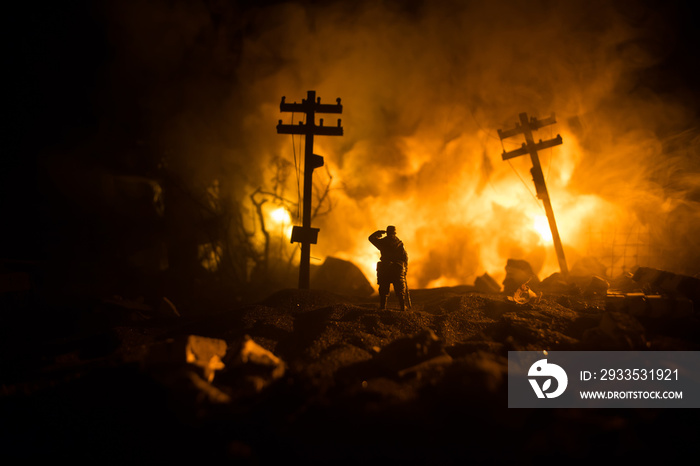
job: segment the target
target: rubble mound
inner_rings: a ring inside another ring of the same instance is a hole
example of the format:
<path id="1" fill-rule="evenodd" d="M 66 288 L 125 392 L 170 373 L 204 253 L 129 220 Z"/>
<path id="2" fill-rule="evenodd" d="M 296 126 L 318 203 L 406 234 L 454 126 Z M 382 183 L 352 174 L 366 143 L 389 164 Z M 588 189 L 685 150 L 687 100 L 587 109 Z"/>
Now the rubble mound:
<path id="1" fill-rule="evenodd" d="M 174 463 L 186 460 L 265 464 L 293 461 L 340 464 L 408 462 L 422 464 L 446 464 L 519 462 L 529 464 L 552 458 L 596 459 L 603 451 L 642 461 L 655 453 L 647 438 L 691 445 L 692 430 L 667 429 L 698 414 L 650 410 L 521 410 L 507 408 L 507 351 L 700 349 L 698 313 L 669 313 L 660 327 L 629 296 L 546 291 L 531 302 L 518 303 L 496 290 L 464 286 L 411 291 L 412 307 L 402 312 L 390 297 L 388 309 L 380 311 L 376 297 L 348 296 L 322 290 L 282 289 L 257 302 L 237 305 L 218 312 L 204 313 L 183 309 L 164 314 L 115 300 L 89 308 L 88 313 L 114 312 L 119 318 L 84 319 L 81 337 L 68 335 L 35 343 L 33 349 L 16 346 L 2 358 L 3 454 L 34 459 L 66 458 L 123 463 Z"/>

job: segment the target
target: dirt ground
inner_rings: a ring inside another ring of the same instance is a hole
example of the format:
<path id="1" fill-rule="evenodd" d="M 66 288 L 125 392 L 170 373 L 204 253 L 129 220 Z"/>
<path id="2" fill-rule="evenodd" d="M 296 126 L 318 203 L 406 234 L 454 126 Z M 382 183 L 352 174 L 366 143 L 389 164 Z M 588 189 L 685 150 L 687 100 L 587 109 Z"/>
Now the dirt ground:
<path id="1" fill-rule="evenodd" d="M 562 459 L 571 464 L 614 458 L 628 462 L 675 459 L 696 444 L 698 411 L 690 409 L 508 409 L 507 404 L 507 353 L 514 350 L 699 350 L 697 317 L 662 325 L 607 310 L 605 296 L 545 293 L 537 303 L 516 304 L 501 293 L 485 294 L 466 286 L 411 291 L 412 308 L 402 313 L 390 297 L 388 310 L 379 310 L 376 297 L 359 298 L 312 290 L 283 289 L 255 302 L 174 314 L 172 308 L 151 306 L 135 301 L 110 299 L 77 304 L 71 317 L 43 314 L 40 322 L 29 316 L 4 328 L 0 394 L 2 456 L 18 461 L 66 459 L 77 463 L 144 464 L 182 464 L 191 460 L 232 464 L 275 464 L 282 461 L 298 461 L 304 464 L 491 464 L 502 463 L 533 464 Z M 222 353 L 203 366 L 186 360 L 184 342 L 192 336 L 225 345 Z M 241 351 L 247 341 L 268 359 L 258 364 L 242 364 Z"/>

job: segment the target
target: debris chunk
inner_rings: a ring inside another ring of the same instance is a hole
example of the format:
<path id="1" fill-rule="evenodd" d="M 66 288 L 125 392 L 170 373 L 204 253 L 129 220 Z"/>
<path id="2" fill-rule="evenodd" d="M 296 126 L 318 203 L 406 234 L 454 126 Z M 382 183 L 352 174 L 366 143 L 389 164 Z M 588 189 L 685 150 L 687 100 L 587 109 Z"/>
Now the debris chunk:
<path id="1" fill-rule="evenodd" d="M 646 267 L 638 267 L 631 278 L 638 283 L 647 294 L 659 294 L 674 298 L 685 298 L 693 302 L 694 313 L 698 313 L 700 309 L 700 278 L 688 276 Z"/>
<path id="2" fill-rule="evenodd" d="M 228 367 L 225 377 L 231 384 L 243 393 L 258 393 L 275 381 L 283 377 L 286 372 L 286 364 L 277 356 L 254 341 L 249 335 L 245 335 L 241 340 L 234 351 L 230 352 L 226 359 Z"/>
<path id="3" fill-rule="evenodd" d="M 484 273 L 484 274 L 476 278 L 474 285 L 477 291 L 481 293 L 500 293 L 501 287 L 488 273 Z"/>
<path id="4" fill-rule="evenodd" d="M 205 379 L 209 382 L 213 381 L 215 371 L 223 369 L 225 366 L 222 359 L 226 354 L 228 348 L 226 342 L 220 339 L 205 337 L 194 335 L 189 335 L 185 351 L 186 357 L 186 362 L 193 364 L 201 368 L 204 374 Z"/>
<path id="5" fill-rule="evenodd" d="M 549 293 L 556 294 L 568 294 L 571 290 L 571 285 L 566 279 L 560 272 L 554 272 L 549 276 L 542 280 L 538 287 L 539 290 L 544 290 Z"/>
<path id="6" fill-rule="evenodd" d="M 374 289 L 371 283 L 359 268 L 352 262 L 329 256 L 325 260 L 323 264 L 317 268 L 313 275 L 312 280 L 314 288 L 332 292 L 342 295 L 368 297 L 374 293 Z"/>
<path id="7" fill-rule="evenodd" d="M 620 293 L 611 292 L 606 295 L 606 310 L 613 312 L 624 312 L 638 318 L 642 318 L 654 320 L 662 319 L 668 322 L 677 320 L 681 321 L 692 316 L 694 311 L 692 301 L 683 297 L 666 296 L 658 294 L 646 294 L 642 292 Z"/>
<path id="8" fill-rule="evenodd" d="M 584 332 L 583 339 L 585 343 L 602 350 L 644 350 L 648 348 L 648 343 L 643 325 L 633 315 L 623 312 L 607 312 L 602 315 L 600 323 L 597 327 L 590 328 Z"/>
<path id="9" fill-rule="evenodd" d="M 529 282 L 529 286 L 536 287 L 540 282 L 529 263 L 524 260 L 512 259 L 508 259 L 505 268 L 506 272 L 506 276 L 503 282 L 504 289 L 503 291 L 508 295 L 513 295 L 518 288 L 523 284 Z"/>
<path id="10" fill-rule="evenodd" d="M 630 292 L 641 291 L 640 285 L 632 278 L 633 274 L 630 272 L 626 272 L 621 275 L 617 277 L 610 282 L 610 290 L 617 292 L 625 293 Z"/>
<path id="11" fill-rule="evenodd" d="M 447 361 L 444 344 L 431 329 L 426 329 L 411 337 L 397 339 L 387 345 L 375 356 L 375 360 L 387 369 L 398 375 L 412 373 L 433 365 L 432 363 L 422 364 L 431 360 L 436 359 L 435 363 L 442 364 Z"/>
<path id="12" fill-rule="evenodd" d="M 535 293 L 529 286 L 527 281 L 521 285 L 514 293 L 512 297 L 508 297 L 509 299 L 514 301 L 518 304 L 524 304 L 531 303 L 535 304 L 540 302 L 543 292 Z"/>
<path id="13" fill-rule="evenodd" d="M 605 296 L 611 284 L 603 277 L 597 275 L 593 275 L 584 290 L 584 293 L 588 295 L 600 295 Z"/>
<path id="14" fill-rule="evenodd" d="M 227 342 L 219 339 L 195 335 L 189 335 L 184 337 L 172 338 L 160 343 L 154 344 L 149 350 L 145 362 L 149 366 L 172 366 L 189 365 L 197 370 L 207 382 L 212 382 L 216 371 L 222 370 L 225 366 L 223 360 L 228 350 Z"/>

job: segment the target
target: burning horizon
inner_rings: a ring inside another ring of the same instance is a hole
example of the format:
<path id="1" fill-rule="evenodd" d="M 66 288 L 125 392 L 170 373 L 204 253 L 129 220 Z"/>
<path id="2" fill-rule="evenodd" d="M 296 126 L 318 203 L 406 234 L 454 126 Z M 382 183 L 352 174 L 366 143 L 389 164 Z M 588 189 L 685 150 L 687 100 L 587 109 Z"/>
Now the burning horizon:
<path id="1" fill-rule="evenodd" d="M 304 116 L 280 113 L 280 98 L 299 103 L 313 89 L 324 104 L 341 97 L 343 137 L 315 137 L 314 152 L 324 157 L 325 167 L 314 173 L 315 182 L 326 183 L 330 173 L 332 210 L 311 223 L 320 230 L 318 243 L 311 248 L 312 265 L 331 255 L 356 262 L 373 284 L 378 253 L 366 239 L 373 231 L 394 224 L 409 253 L 409 287 L 418 288 L 470 283 L 485 272 L 501 282 L 507 258 L 526 259 L 541 279 L 559 270 L 541 201 L 535 198 L 529 155 L 503 162 L 500 155 L 523 144 L 522 134 L 501 141 L 496 131 L 513 128 L 521 112 L 540 119 L 555 114 L 557 122 L 534 133 L 535 141 L 561 135 L 564 143 L 539 153 L 569 269 L 583 256 L 599 257 L 613 274 L 633 265 L 657 266 L 688 274 L 699 273 L 700 181 L 696 103 L 679 94 L 655 89 L 662 65 L 682 38 L 653 8 L 632 2 L 476 2 L 455 0 L 435 2 L 264 2 L 256 6 L 241 3 L 115 2 L 106 8 L 113 54 L 104 83 L 115 95 L 101 101 L 108 118 L 125 121 L 136 113 L 157 150 L 171 158 L 172 167 L 194 184 L 205 186 L 220 180 L 221 193 L 249 206 L 248 195 L 274 178 L 278 157 L 297 167 L 302 163 L 303 139 L 276 133 L 277 120 L 297 124 Z M 614 262 L 616 234 L 636 239 L 638 264 Z M 271 233 L 283 237 L 294 218 L 270 207 Z M 296 202 L 301 174 L 287 178 L 286 195 Z M 120 135 L 116 125 L 102 132 Z M 326 124 L 334 124 L 336 115 L 326 115 Z M 115 97 L 129 93 L 129 103 Z"/>
<path id="2" fill-rule="evenodd" d="M 528 260 L 541 278 L 559 270 L 543 210 L 531 180 L 529 155 L 504 163 L 500 153 L 521 146 L 522 136 L 500 141 L 496 130 L 513 128 L 521 111 L 542 119 L 556 113 L 557 123 L 535 133 L 535 140 L 562 135 L 563 144 L 539 153 L 569 269 L 582 257 L 601 253 L 590 249 L 591 235 L 646 232 L 646 248 L 663 248 L 668 259 L 675 256 L 673 267 L 693 272 L 693 260 L 683 263 L 684 253 L 697 259 L 698 245 L 692 234 L 700 218 L 686 194 L 697 189 L 697 167 L 681 176 L 678 170 L 694 154 L 664 153 L 664 127 L 682 127 L 689 115 L 681 102 L 668 101 L 641 88 L 638 74 L 661 59 L 660 38 L 650 45 L 649 12 L 618 9 L 602 2 L 589 9 L 582 4 L 553 7 L 545 3 L 512 2 L 483 5 L 467 2 L 440 2 L 405 11 L 388 4 L 370 4 L 350 10 L 342 4 L 307 9 L 297 4 L 283 4 L 259 11 L 260 34 L 243 42 L 241 75 L 254 75 L 274 57 L 280 60 L 275 70 L 250 85 L 260 105 L 255 119 L 262 139 L 267 123 L 282 117 L 277 106 L 280 96 L 299 102 L 311 88 L 327 103 L 342 97 L 344 137 L 316 137 L 314 151 L 324 157 L 334 179 L 334 209 L 328 216 L 316 219 L 313 226 L 321 228 L 318 244 L 311 248 L 317 264 L 329 254 L 357 262 L 372 282 L 377 253 L 366 238 L 373 231 L 394 223 L 409 252 L 409 286 L 421 288 L 472 283 L 477 276 L 487 272 L 501 282 L 508 257 Z M 278 136 L 270 154 L 290 154 L 290 137 Z M 697 151 L 697 133 L 684 150 Z M 679 188 L 683 177 L 686 189 L 669 191 L 670 182 Z M 676 178 L 658 180 L 659 169 Z M 677 213 L 690 206 L 685 216 Z"/>

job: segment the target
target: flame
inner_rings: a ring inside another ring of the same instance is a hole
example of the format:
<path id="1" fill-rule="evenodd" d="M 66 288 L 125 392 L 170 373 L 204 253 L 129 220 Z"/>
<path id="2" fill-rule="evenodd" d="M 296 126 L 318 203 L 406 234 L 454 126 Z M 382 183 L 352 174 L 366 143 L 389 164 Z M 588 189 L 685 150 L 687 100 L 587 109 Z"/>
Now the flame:
<path id="1" fill-rule="evenodd" d="M 552 232 L 550 228 L 548 219 L 547 219 L 546 215 L 537 215 L 534 219 L 533 226 L 534 230 L 539 234 L 542 241 L 548 244 L 553 242 L 553 237 Z"/>
<path id="2" fill-rule="evenodd" d="M 429 142 L 413 141 L 417 136 L 404 142 L 405 156 L 413 162 L 404 167 L 414 186 L 406 187 L 409 197 L 385 195 L 373 196 L 358 204 L 350 197 L 337 204 L 342 213 L 339 218 L 353 226 L 346 231 L 355 233 L 357 237 L 346 240 L 355 248 L 339 248 L 343 257 L 353 261 L 372 279 L 379 253 L 363 238 L 373 231 L 394 223 L 409 252 L 409 288 L 449 286 L 473 282 L 477 276 L 486 272 L 498 280 L 505 278 L 504 265 L 510 257 L 528 260 L 539 275 L 546 276 L 561 269 L 553 244 L 552 235 L 541 201 L 536 198 L 534 186 L 529 174 L 530 159 L 514 161 L 512 166 L 499 160 L 500 165 L 493 164 L 491 178 L 480 190 L 476 188 L 473 172 L 466 166 L 452 172 L 431 174 L 430 170 L 439 170 L 434 160 L 426 159 L 424 152 Z M 627 218 L 619 208 L 595 194 L 580 194 L 569 187 L 579 156 L 576 138 L 564 132 L 565 144 L 570 143 L 568 150 L 554 151 L 543 158 L 547 181 L 558 230 L 563 243 L 569 266 L 584 254 L 591 225 L 606 217 L 618 221 Z M 473 140 L 465 135 L 445 150 L 457 158 Z M 351 184 L 356 181 L 344 177 L 341 169 L 331 159 L 330 164 L 344 183 Z M 338 226 L 325 220 L 322 225 L 338 234 Z M 500 155 L 498 148 L 493 146 L 492 154 Z M 337 247 L 338 243 L 329 238 L 330 243 Z M 440 178 L 433 187 L 433 177 Z"/>
<path id="3" fill-rule="evenodd" d="M 290 212 L 283 206 L 279 206 L 268 212 L 268 216 L 273 225 L 273 230 L 277 231 L 283 238 L 290 238 L 293 226 Z"/>
<path id="4" fill-rule="evenodd" d="M 270 218 L 277 224 L 287 224 L 291 223 L 291 216 L 288 210 L 282 206 L 280 206 L 270 212 Z"/>

